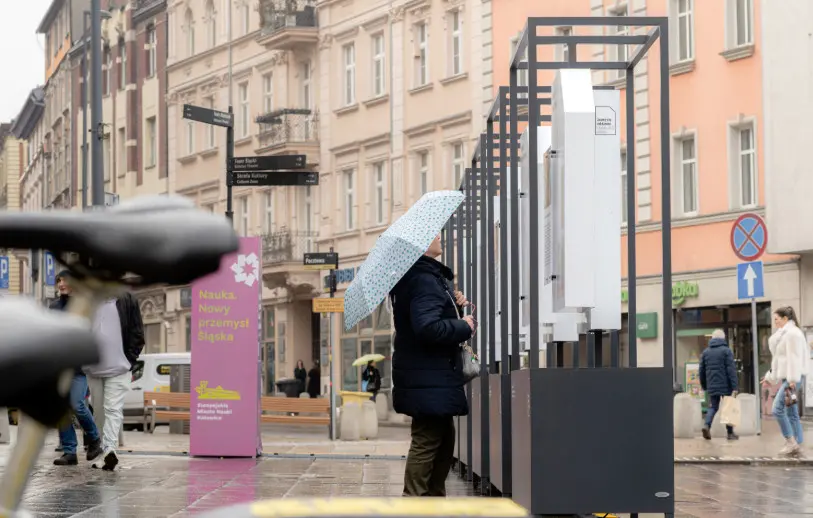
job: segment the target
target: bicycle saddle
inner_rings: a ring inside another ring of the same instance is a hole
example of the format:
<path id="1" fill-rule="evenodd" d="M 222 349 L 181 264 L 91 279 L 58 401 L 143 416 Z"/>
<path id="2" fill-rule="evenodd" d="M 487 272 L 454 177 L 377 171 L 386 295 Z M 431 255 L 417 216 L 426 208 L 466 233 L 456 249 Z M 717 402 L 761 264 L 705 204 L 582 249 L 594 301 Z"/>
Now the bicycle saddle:
<path id="1" fill-rule="evenodd" d="M 221 216 L 197 209 L 189 199 L 176 196 L 151 196 L 133 199 L 113 208 L 86 212 L 58 211 L 35 213 L 12 213 L 0 214 L 0 247 L 50 250 L 57 255 L 76 253 L 95 274 L 102 272 L 111 280 L 120 280 L 126 273 L 136 276 L 129 284 L 187 284 L 198 278 L 217 271 L 223 256 L 237 251 L 239 242 L 230 222 Z"/>
<path id="2" fill-rule="evenodd" d="M 92 365 L 99 361 L 98 347 L 87 321 L 71 314 L 47 310 L 30 300 L 17 297 L 0 298 L 0 407 L 14 407 L 47 426 L 55 427 L 70 408 L 66 387 L 60 387 L 60 379 L 64 372 L 85 365 Z"/>

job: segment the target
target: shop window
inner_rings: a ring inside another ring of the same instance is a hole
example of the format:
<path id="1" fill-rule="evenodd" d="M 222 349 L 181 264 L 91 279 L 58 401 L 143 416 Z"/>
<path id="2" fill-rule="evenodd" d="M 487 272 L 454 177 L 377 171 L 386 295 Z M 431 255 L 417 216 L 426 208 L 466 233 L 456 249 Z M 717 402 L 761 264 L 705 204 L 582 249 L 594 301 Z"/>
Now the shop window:
<path id="1" fill-rule="evenodd" d="M 374 344 L 373 353 L 380 354 L 385 357 L 385 360 L 378 363 L 377 366 L 380 371 L 382 380 L 382 388 L 390 388 L 392 385 L 392 365 L 391 361 L 392 347 L 391 336 L 387 335 L 383 335 L 374 337 Z"/>
<path id="2" fill-rule="evenodd" d="M 390 314 L 385 303 L 377 307 L 373 313 L 348 331 L 345 331 L 343 315 L 341 321 L 341 361 L 342 379 L 340 385 L 344 390 L 360 390 L 360 378 L 361 368 L 352 366 L 352 362 L 362 355 L 374 353 L 383 355 L 386 359 L 377 364 L 382 376 L 382 388 L 391 387 L 391 337 Z M 323 349 L 323 364 L 327 365 L 326 344 Z M 327 323 L 323 321 L 322 329 L 327 330 Z M 323 337 L 323 345 L 327 343 L 327 337 Z"/>
<path id="3" fill-rule="evenodd" d="M 370 340 L 363 340 L 359 343 L 361 344 L 360 349 L 360 356 L 366 356 L 364 355 L 372 354 L 373 346 L 373 342 Z"/>
<path id="4" fill-rule="evenodd" d="M 342 358 L 341 362 L 342 370 L 342 387 L 344 390 L 355 391 L 359 391 L 359 369 L 351 364 L 357 357 L 357 352 L 358 342 L 356 338 L 343 338 L 341 341 L 341 350 Z"/>

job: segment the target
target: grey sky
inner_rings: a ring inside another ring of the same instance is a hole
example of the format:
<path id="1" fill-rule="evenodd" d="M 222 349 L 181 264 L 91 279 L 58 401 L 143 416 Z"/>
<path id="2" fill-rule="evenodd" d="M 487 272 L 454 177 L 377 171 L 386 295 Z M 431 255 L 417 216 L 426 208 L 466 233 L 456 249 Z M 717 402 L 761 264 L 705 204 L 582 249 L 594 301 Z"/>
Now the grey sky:
<path id="1" fill-rule="evenodd" d="M 30 90 L 44 81 L 44 61 L 43 50 L 44 36 L 35 34 L 39 23 L 49 7 L 51 0 L 0 0 L 0 68 L 3 72 L 3 78 L 0 82 L 0 121 L 7 122 L 16 117 L 21 109 Z"/>

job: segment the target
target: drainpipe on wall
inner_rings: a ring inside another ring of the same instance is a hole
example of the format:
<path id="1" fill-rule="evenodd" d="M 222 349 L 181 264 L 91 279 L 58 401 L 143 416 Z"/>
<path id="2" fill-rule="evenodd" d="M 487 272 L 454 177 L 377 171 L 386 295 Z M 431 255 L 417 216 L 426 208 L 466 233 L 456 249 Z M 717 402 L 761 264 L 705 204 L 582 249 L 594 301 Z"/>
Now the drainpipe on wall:
<path id="1" fill-rule="evenodd" d="M 389 104 L 390 147 L 390 166 L 389 170 L 390 178 L 389 186 L 390 200 L 390 212 L 389 219 L 391 223 L 393 213 L 394 191 L 393 150 L 394 152 L 394 109 L 393 70 L 394 66 L 393 55 L 393 21 L 392 12 L 394 0 L 390 0 L 389 5 L 389 46 L 389 61 L 390 65 L 389 78 L 390 99 Z"/>
<path id="2" fill-rule="evenodd" d="M 167 3 L 164 18 L 164 51 L 165 55 L 164 68 L 165 81 L 164 90 L 161 94 L 164 98 L 163 135 L 162 139 L 165 143 L 164 148 L 164 153 L 166 172 L 166 187 L 167 195 L 171 195 L 170 170 L 170 161 L 168 135 L 169 121 L 169 103 L 167 97 L 168 93 L 169 79 L 168 60 L 169 54 L 168 50 L 169 46 L 169 36 L 170 32 L 169 23 L 169 7 Z"/>

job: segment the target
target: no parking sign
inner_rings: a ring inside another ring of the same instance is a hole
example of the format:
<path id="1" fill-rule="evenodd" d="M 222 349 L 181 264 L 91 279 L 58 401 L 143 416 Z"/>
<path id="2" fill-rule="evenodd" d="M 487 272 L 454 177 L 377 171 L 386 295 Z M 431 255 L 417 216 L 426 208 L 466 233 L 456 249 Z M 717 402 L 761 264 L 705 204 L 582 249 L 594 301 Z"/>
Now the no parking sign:
<path id="1" fill-rule="evenodd" d="M 766 225 L 763 219 L 756 214 L 748 213 L 741 216 L 737 219 L 732 227 L 730 240 L 732 249 L 737 256 L 742 260 L 747 262 L 754 261 L 763 255 L 767 247 L 768 237 L 768 233 Z"/>

